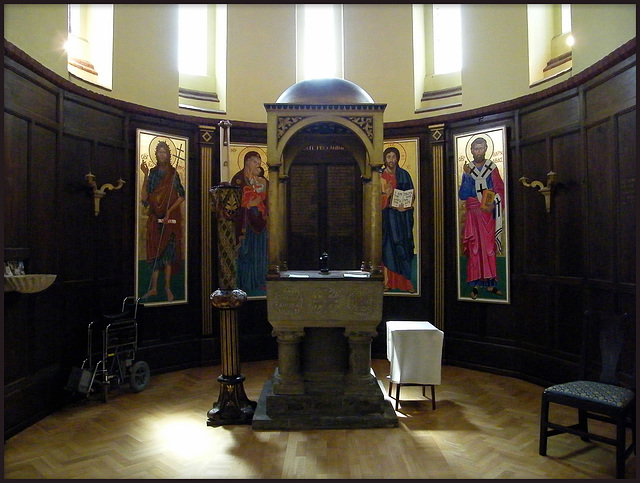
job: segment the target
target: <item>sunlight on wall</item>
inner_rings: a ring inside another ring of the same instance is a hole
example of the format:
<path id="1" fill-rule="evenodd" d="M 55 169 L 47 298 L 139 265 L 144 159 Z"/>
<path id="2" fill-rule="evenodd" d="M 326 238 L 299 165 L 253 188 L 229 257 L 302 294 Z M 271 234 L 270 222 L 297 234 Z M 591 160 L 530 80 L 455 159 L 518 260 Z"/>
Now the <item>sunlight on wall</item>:
<path id="1" fill-rule="evenodd" d="M 179 37 L 178 42 L 179 56 L 179 72 L 184 74 L 199 75 L 203 76 L 207 74 L 207 5 L 203 4 L 181 4 L 179 7 Z"/>
<path id="2" fill-rule="evenodd" d="M 73 75 L 85 81 L 112 90 L 113 50 L 113 4 L 69 4 L 68 9 L 67 41 L 65 45 L 68 59 L 68 72 Z"/>
<path id="3" fill-rule="evenodd" d="M 437 75 L 460 71 L 462 67 L 462 47 L 461 42 L 462 38 L 461 29 L 460 4 L 438 4 L 433 6 L 434 68 L 434 74 Z"/>
<path id="4" fill-rule="evenodd" d="M 309 79 L 332 77 L 343 78 L 343 54 L 342 5 L 318 4 L 298 5 L 296 9 L 297 21 L 297 38 L 298 58 L 297 73 L 298 81 Z"/>
<path id="5" fill-rule="evenodd" d="M 226 107 L 227 15 L 227 6 L 223 4 L 179 4 L 178 9 L 179 14 L 178 39 L 178 55 L 179 91 L 178 104 L 180 108 L 205 112 L 225 113 Z"/>

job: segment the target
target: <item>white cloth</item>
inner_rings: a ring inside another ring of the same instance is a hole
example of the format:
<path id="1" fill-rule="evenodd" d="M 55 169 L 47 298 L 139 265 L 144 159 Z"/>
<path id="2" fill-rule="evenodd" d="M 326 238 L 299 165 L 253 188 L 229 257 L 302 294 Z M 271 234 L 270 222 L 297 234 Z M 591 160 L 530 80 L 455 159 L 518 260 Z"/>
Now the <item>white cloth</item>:
<path id="1" fill-rule="evenodd" d="M 387 321 L 387 357 L 390 362 L 390 379 L 394 383 L 431 384 L 441 384 L 442 349 L 444 333 L 429 322 L 421 321 Z"/>

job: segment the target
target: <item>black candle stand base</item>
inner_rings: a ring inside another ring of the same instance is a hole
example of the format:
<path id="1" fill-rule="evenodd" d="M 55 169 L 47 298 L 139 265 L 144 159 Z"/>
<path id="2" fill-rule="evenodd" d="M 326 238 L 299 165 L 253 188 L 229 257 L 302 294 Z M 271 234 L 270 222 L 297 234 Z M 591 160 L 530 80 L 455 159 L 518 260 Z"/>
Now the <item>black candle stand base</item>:
<path id="1" fill-rule="evenodd" d="M 244 376 L 224 376 L 222 375 L 217 378 L 220 383 L 220 392 L 218 400 L 207 413 L 207 426 L 211 426 L 215 427 L 224 425 L 241 424 L 252 424 L 252 421 L 257 403 L 248 399 L 243 386 Z"/>

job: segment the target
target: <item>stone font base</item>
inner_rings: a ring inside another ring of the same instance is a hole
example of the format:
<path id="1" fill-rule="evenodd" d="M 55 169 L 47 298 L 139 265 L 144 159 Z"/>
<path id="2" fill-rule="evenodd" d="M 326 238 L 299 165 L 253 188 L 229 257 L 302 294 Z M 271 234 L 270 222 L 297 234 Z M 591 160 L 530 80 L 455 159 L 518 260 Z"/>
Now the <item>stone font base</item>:
<path id="1" fill-rule="evenodd" d="M 359 429 L 391 427 L 398 427 L 398 419 L 391 402 L 385 398 L 384 391 L 372 372 L 373 379 L 366 384 L 359 384 L 355 387 L 334 384 L 327 382 L 305 382 L 305 394 L 275 394 L 273 390 L 273 382 L 277 377 L 277 369 L 274 377 L 265 383 L 253 416 L 252 430 L 294 430 L 317 429 Z"/>

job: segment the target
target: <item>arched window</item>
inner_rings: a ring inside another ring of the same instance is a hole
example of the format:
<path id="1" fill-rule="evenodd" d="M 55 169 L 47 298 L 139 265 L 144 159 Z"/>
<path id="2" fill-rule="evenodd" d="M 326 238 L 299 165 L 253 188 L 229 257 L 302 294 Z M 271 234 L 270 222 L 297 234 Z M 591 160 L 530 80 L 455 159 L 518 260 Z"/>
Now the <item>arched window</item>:
<path id="1" fill-rule="evenodd" d="M 113 4 L 68 4 L 68 32 L 66 45 L 68 73 L 87 82 L 112 90 L 113 50 Z"/>
<path id="2" fill-rule="evenodd" d="M 227 26 L 227 4 L 178 4 L 179 28 L 178 51 L 179 89 L 179 107 L 192 110 L 207 112 L 222 113 L 226 112 L 226 64 Z"/>
<path id="3" fill-rule="evenodd" d="M 461 83 L 462 55 L 461 4 L 414 4 L 412 8 L 413 20 L 414 70 L 416 112 L 426 112 L 461 106 L 462 87 Z"/>
<path id="4" fill-rule="evenodd" d="M 319 78 L 335 77 L 344 78 L 343 59 L 343 35 L 342 4 L 302 4 L 296 6 L 296 35 L 297 57 L 296 68 L 297 81 Z"/>
<path id="5" fill-rule="evenodd" d="M 571 30 L 571 4 L 528 4 L 527 8 L 529 63 L 529 73 L 530 85 L 534 86 L 543 82 L 557 77 L 570 71 L 572 66 L 572 46 L 574 41 Z"/>

